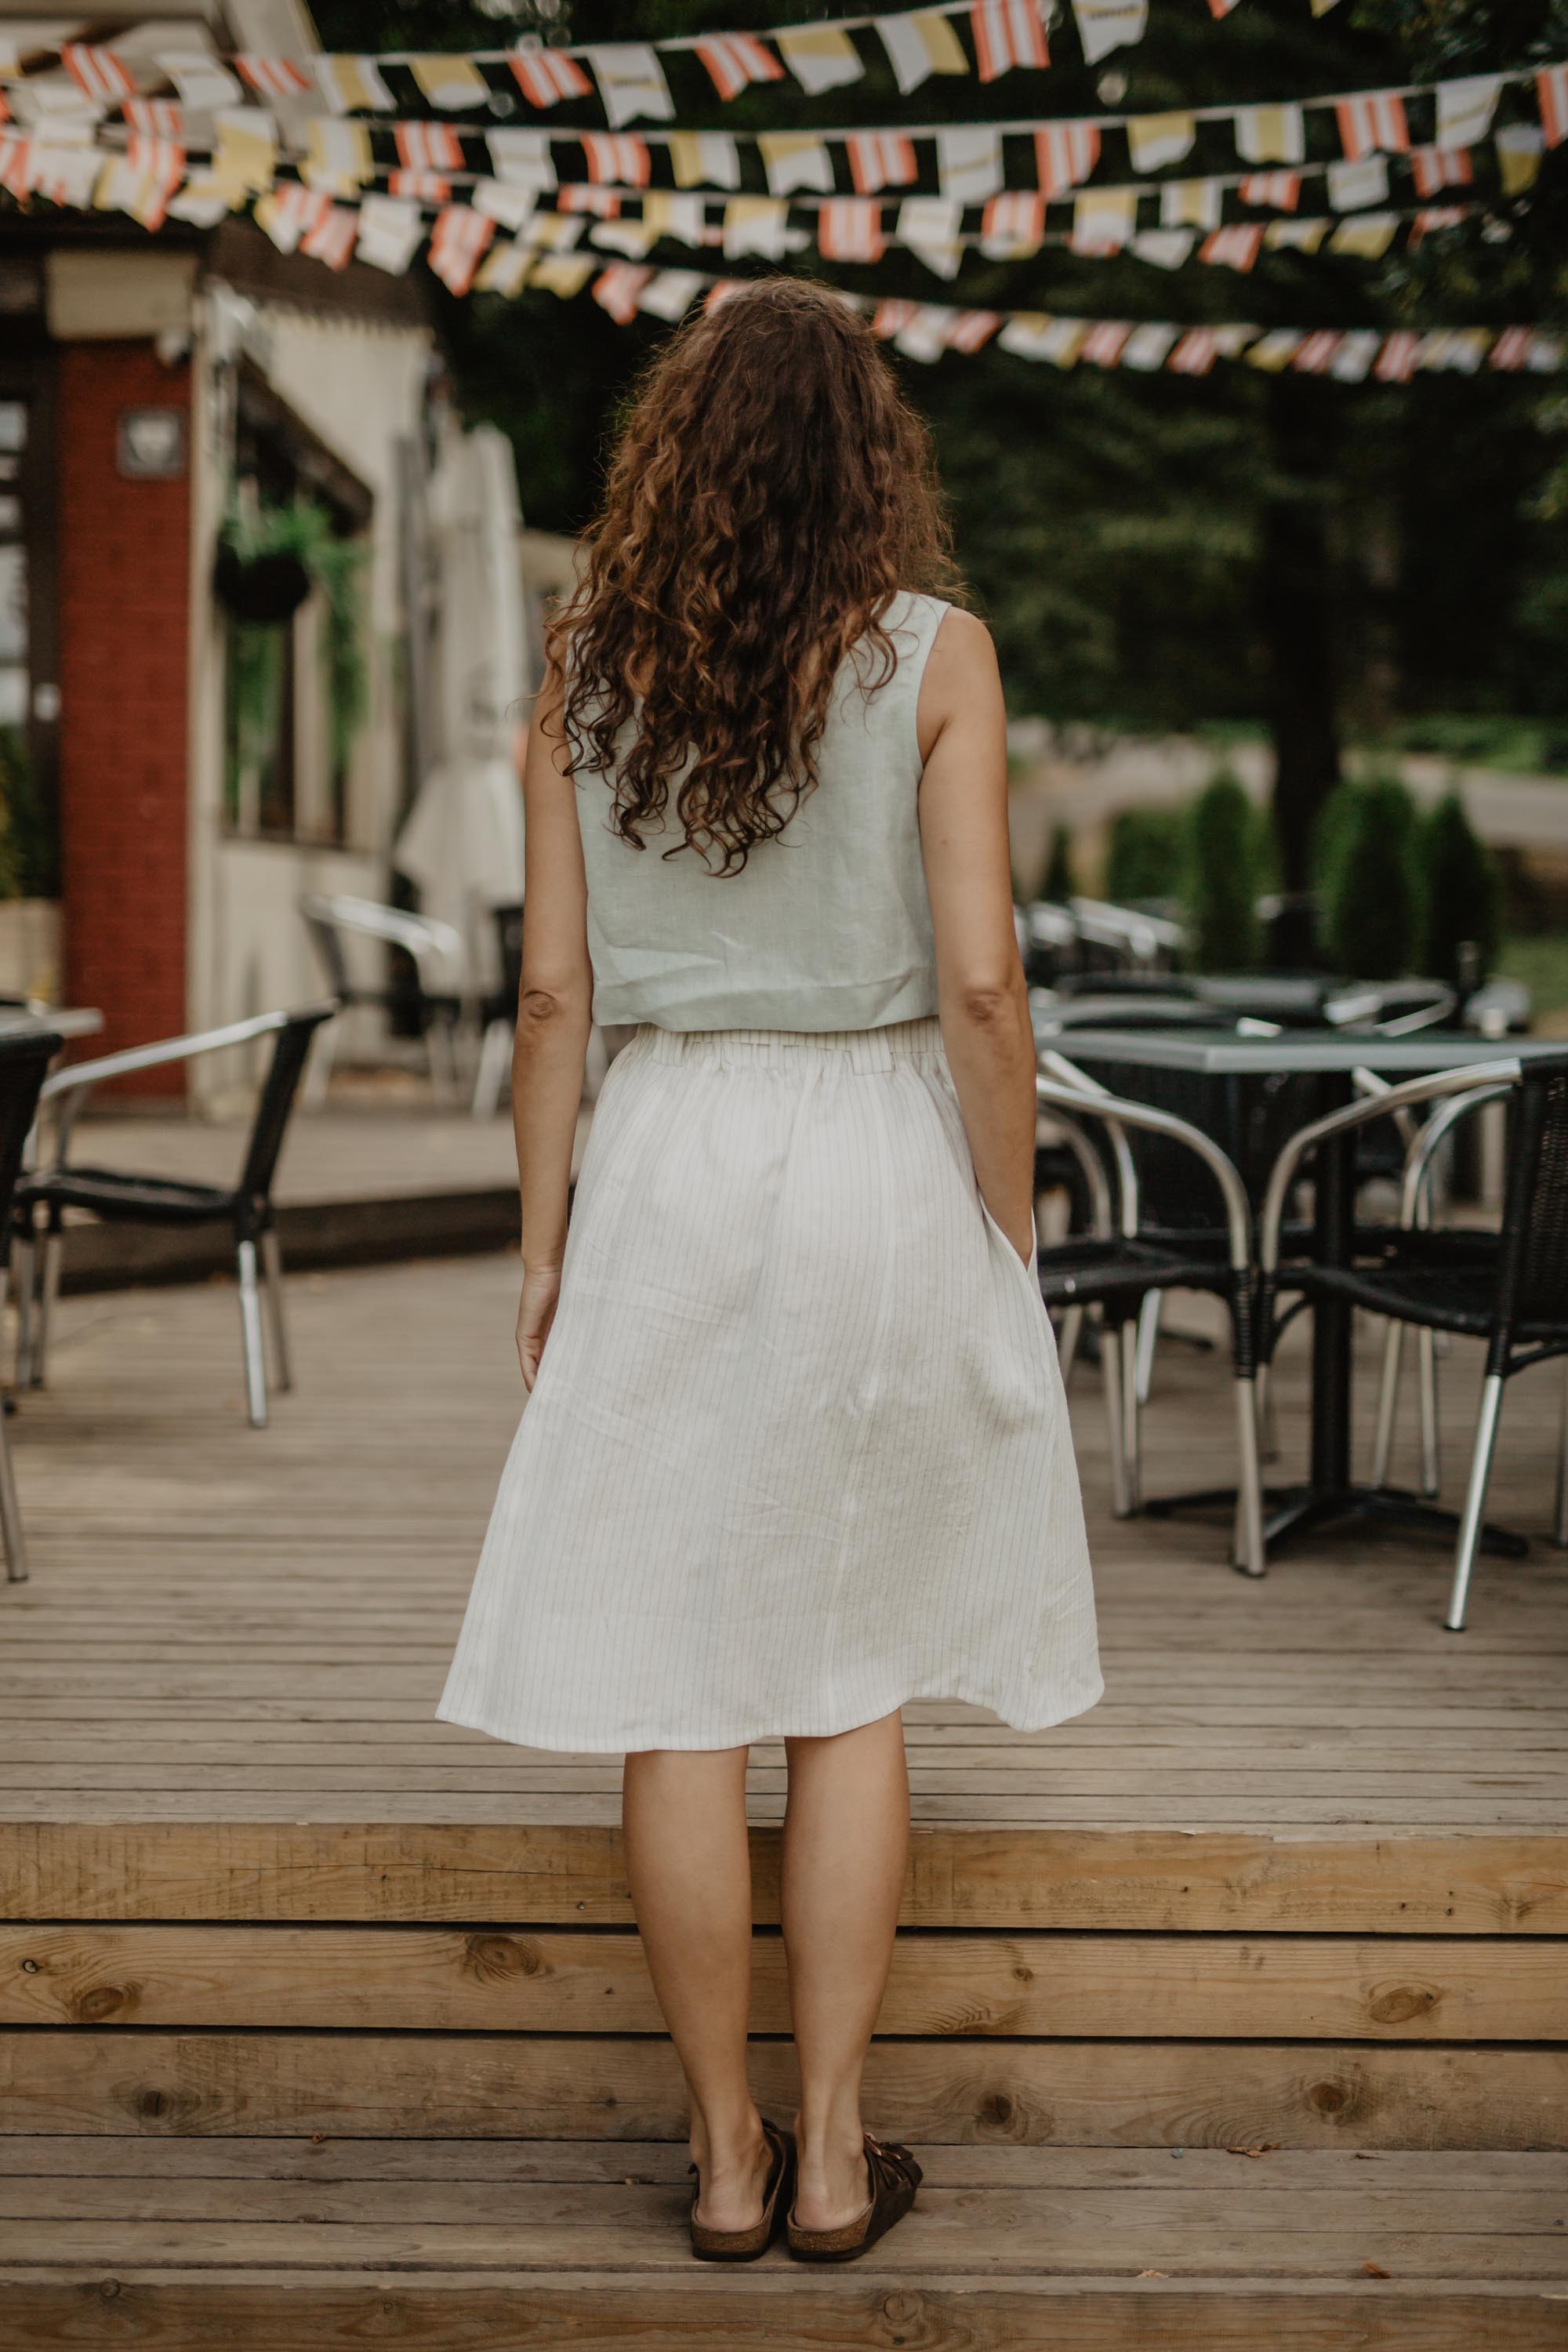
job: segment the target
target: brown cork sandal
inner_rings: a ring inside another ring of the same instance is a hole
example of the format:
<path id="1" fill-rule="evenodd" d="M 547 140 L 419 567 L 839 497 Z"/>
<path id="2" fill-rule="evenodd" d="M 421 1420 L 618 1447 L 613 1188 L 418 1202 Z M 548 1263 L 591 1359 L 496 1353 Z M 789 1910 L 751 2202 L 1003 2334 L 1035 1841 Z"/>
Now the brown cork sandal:
<path id="1" fill-rule="evenodd" d="M 700 2179 L 693 2191 L 689 2228 L 693 2253 L 699 2261 L 746 2263 L 760 2259 L 776 2236 L 782 2216 L 788 2211 L 793 2197 L 795 2150 L 793 2136 L 764 2120 L 762 2127 L 773 2159 L 764 2187 L 763 2212 L 758 2223 L 741 2231 L 721 2231 L 698 2222 L 695 2210 L 700 2195 Z M 692 2176 L 699 2176 L 695 2163 L 688 2168 Z"/>
<path id="2" fill-rule="evenodd" d="M 845 2263 L 859 2258 L 912 2209 L 922 2177 L 921 2169 L 908 2148 L 894 2143 L 883 2143 L 866 2134 L 865 2149 L 872 2194 L 868 2209 L 852 2222 L 830 2231 L 809 2231 L 799 2227 L 791 2213 L 787 2222 L 788 2251 L 798 2260 L 819 2263 Z"/>

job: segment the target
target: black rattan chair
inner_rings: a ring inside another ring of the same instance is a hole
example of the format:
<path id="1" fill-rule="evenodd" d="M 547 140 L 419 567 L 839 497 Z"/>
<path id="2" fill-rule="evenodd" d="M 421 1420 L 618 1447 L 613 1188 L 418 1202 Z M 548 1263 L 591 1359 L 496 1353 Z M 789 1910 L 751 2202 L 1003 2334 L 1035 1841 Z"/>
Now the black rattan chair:
<path id="1" fill-rule="evenodd" d="M 47 1073 L 62 1043 L 58 1035 L 42 1027 L 0 1035 L 0 1230 L 8 1230 L 14 1201 Z M 4 1419 L 0 1413 L 0 1538 L 4 1544 L 8 1581 L 26 1581 L 28 1572 L 26 1547 Z"/>
<path id="2" fill-rule="evenodd" d="M 265 1280 L 278 1388 L 291 1388 L 272 1189 L 279 1160 L 311 1043 L 337 1007 L 323 1003 L 293 1013 L 277 1012 L 212 1031 L 116 1053 L 64 1070 L 42 1087 L 42 1106 L 58 1105 L 53 1163 L 24 1178 L 16 1189 L 15 1230 L 22 1262 L 18 1289 L 23 1316 L 18 1381 L 37 1388 L 45 1384 L 49 1327 L 58 1283 L 65 1212 L 84 1211 L 105 1223 L 170 1226 L 230 1225 L 235 1239 L 248 1418 L 255 1428 L 268 1423 L 268 1380 L 261 1324 L 258 1268 Z M 261 1086 L 241 1172 L 233 1188 L 68 1163 L 74 1120 L 90 1088 L 106 1080 L 251 1044 L 264 1037 L 275 1039 L 270 1064 Z"/>
<path id="3" fill-rule="evenodd" d="M 1203 1290 L 1224 1298 L 1229 1314 L 1239 1463 L 1235 1551 L 1237 1563 L 1255 1577 L 1264 1572 L 1253 1312 L 1256 1279 L 1251 1208 L 1240 1175 L 1223 1150 L 1200 1129 L 1162 1109 L 1110 1095 L 1053 1054 L 1036 1087 L 1038 1104 L 1048 1115 L 1090 1124 L 1104 1135 L 1116 1173 L 1121 1205 L 1113 1231 L 1074 1236 L 1038 1252 L 1041 1289 L 1047 1305 L 1060 1311 L 1097 1305 L 1101 1316 L 1100 1342 L 1112 1444 L 1114 1507 L 1121 1517 L 1142 1507 L 1137 1366 L 1131 1334 L 1145 1298 L 1174 1287 Z M 1211 1220 L 1216 1193 L 1226 1239 L 1223 1258 L 1185 1246 L 1181 1234 L 1151 1234 L 1142 1227 L 1139 1170 L 1126 1134 L 1129 1129 L 1196 1162 Z"/>
<path id="4" fill-rule="evenodd" d="M 1463 1629 L 1506 1381 L 1521 1370 L 1568 1352 L 1568 1055 L 1567 1051 L 1530 1059 L 1479 1064 L 1395 1087 L 1379 1100 L 1352 1107 L 1312 1123 L 1283 1152 L 1270 1184 L 1261 1226 L 1261 1336 L 1266 1356 L 1275 1337 L 1272 1304 L 1282 1206 L 1305 1156 L 1322 1143 L 1384 1112 L 1453 1096 L 1469 1108 L 1507 1088 L 1510 1112 L 1508 1170 L 1500 1225 L 1495 1235 L 1404 1228 L 1388 1235 L 1374 1264 L 1292 1267 L 1289 1280 L 1309 1297 L 1332 1295 L 1405 1324 L 1481 1339 L 1487 1343 L 1486 1370 L 1465 1506 L 1458 1522 L 1453 1581 L 1445 1622 L 1452 1632 Z"/>
<path id="5" fill-rule="evenodd" d="M 461 936 L 450 924 L 345 894 L 307 894 L 298 905 L 338 1010 L 371 1005 L 395 1014 L 411 1014 L 426 1046 L 433 1096 L 439 1108 L 453 1108 L 459 1095 L 458 1035 L 472 1010 Z M 356 937 L 404 953 L 413 970 L 412 986 L 364 985 L 353 979 L 345 940 Z M 328 1034 L 312 1075 L 311 1101 L 324 1100 L 336 1031 Z"/>

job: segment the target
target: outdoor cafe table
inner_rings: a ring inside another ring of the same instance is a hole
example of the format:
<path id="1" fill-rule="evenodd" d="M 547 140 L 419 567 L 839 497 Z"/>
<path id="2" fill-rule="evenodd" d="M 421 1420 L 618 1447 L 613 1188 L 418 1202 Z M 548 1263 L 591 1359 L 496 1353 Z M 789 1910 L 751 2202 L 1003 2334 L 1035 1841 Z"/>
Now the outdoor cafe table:
<path id="1" fill-rule="evenodd" d="M 1353 1098 L 1353 1073 L 1363 1068 L 1392 1083 L 1456 1068 L 1562 1053 L 1562 1043 L 1489 1038 L 1434 1030 L 1405 1036 L 1289 1030 L 1268 1036 L 1237 1034 L 1233 1030 L 1083 1028 L 1051 1034 L 1047 1024 L 1037 1039 L 1122 1096 L 1173 1108 L 1169 1081 L 1179 1073 L 1184 1078 L 1183 1113 L 1230 1151 L 1258 1207 L 1275 1150 L 1286 1139 L 1273 1120 L 1268 1153 L 1238 1148 L 1259 1130 L 1258 1098 L 1284 1079 L 1292 1130 Z M 1342 1518 L 1376 1517 L 1457 1535 L 1458 1516 L 1403 1492 L 1356 1486 L 1352 1475 L 1352 1310 L 1348 1301 L 1321 1294 L 1313 1299 L 1310 1468 L 1305 1484 L 1268 1492 L 1264 1533 L 1268 1547 Z M 1321 1265 L 1347 1263 L 1353 1234 L 1357 1133 L 1354 1129 L 1320 1149 L 1314 1187 L 1313 1256 Z M 1152 1512 L 1226 1499 L 1218 1489 L 1146 1503 Z M 1516 1554 L 1524 1549 L 1522 1539 L 1489 1528 L 1488 1545 Z"/>

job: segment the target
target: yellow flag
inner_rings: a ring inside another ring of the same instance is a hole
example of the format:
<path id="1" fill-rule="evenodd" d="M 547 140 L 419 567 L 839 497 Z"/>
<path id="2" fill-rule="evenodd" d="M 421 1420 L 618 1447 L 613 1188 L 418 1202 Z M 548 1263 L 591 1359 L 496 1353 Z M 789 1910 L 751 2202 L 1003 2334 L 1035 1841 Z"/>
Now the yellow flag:
<path id="1" fill-rule="evenodd" d="M 835 184 L 832 164 L 826 143 L 813 134 L 795 132 L 762 132 L 757 139 L 771 194 L 781 197 L 802 188 L 832 194 Z"/>
<path id="2" fill-rule="evenodd" d="M 545 254 L 534 263 L 529 280 L 530 286 L 542 286 L 564 299 L 581 291 L 590 277 L 604 265 L 591 256 Z"/>
<path id="3" fill-rule="evenodd" d="M 479 68 L 467 57 L 454 54 L 410 57 L 409 68 L 423 94 L 431 104 L 447 110 L 462 110 L 484 104 L 489 96 L 489 86 Z"/>
<path id="4" fill-rule="evenodd" d="M 340 198 L 352 196 L 374 173 L 368 126 L 348 120 L 315 118 L 310 122 L 306 153 L 300 173 L 308 185 Z"/>
<path id="5" fill-rule="evenodd" d="M 1391 214 L 1363 214 L 1338 223 L 1330 240 L 1330 250 L 1369 259 L 1380 258 L 1390 249 L 1397 226 L 1396 216 Z"/>
<path id="6" fill-rule="evenodd" d="M 855 46 L 844 30 L 830 26 L 784 30 L 773 36 L 782 55 L 804 89 L 814 95 L 859 79 L 865 71 Z"/>
<path id="7" fill-rule="evenodd" d="M 247 195 L 263 194 L 272 187 L 276 175 L 277 152 L 276 130 L 271 115 L 261 108 L 245 108 L 227 110 L 216 116 L 216 143 L 212 156 L 211 175 L 217 185 L 230 194 L 231 206 L 237 206 Z"/>

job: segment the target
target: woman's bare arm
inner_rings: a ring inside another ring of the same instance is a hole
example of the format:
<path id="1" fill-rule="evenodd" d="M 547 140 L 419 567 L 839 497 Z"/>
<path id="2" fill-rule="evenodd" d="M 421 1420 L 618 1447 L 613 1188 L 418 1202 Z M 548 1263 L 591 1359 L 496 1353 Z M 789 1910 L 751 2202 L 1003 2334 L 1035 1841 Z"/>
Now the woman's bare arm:
<path id="1" fill-rule="evenodd" d="M 586 930 L 586 883 L 575 800 L 561 725 L 562 681 L 552 670 L 538 699 L 524 756 L 525 877 L 522 972 L 513 1062 L 512 1100 L 521 1194 L 524 1286 L 517 1333 L 525 1385 L 531 1389 L 553 1314 L 565 1242 L 572 1155 L 591 1022 L 592 974 Z"/>
<path id="2" fill-rule="evenodd" d="M 1036 1116 L 1034 1043 L 1014 920 L 1008 835 L 1005 718 L 999 673 L 989 633 L 974 616 L 955 609 L 944 616 L 927 662 L 919 700 L 918 727 L 924 768 L 919 802 L 923 859 L 934 929 L 940 1020 L 983 1199 L 1020 1256 L 1027 1261 L 1034 1248 L 1033 1181 Z"/>

